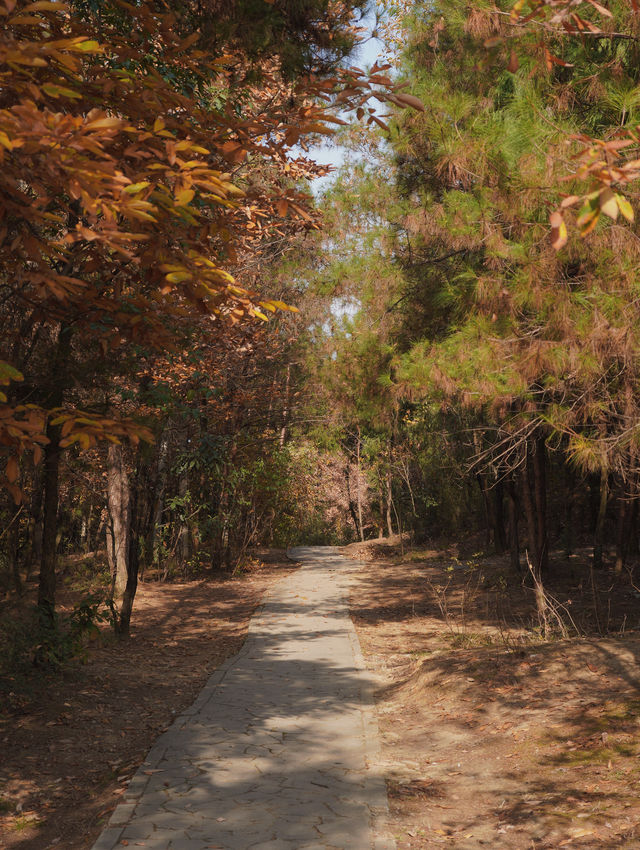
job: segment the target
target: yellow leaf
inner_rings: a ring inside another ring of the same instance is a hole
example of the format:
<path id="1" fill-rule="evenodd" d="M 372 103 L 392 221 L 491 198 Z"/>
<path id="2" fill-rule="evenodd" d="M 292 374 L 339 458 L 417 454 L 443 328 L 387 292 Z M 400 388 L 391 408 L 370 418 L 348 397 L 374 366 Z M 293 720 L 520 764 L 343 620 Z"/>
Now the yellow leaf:
<path id="1" fill-rule="evenodd" d="M 93 40 L 84 40 L 77 42 L 73 45 L 73 49 L 82 52 L 102 52 L 102 49 L 97 41 Z"/>
<path id="2" fill-rule="evenodd" d="M 0 145 L 10 151 L 13 150 L 14 145 L 7 135 L 2 131 L 0 131 Z"/>
<path id="3" fill-rule="evenodd" d="M 550 215 L 550 223 L 552 227 L 551 234 L 550 233 L 552 247 L 557 251 L 566 245 L 568 238 L 566 225 L 560 213 L 556 211 Z"/>
<path id="4" fill-rule="evenodd" d="M 106 116 L 102 118 L 96 119 L 89 122 L 85 125 L 85 129 L 105 129 L 124 126 L 124 122 L 120 118 Z"/>
<path id="5" fill-rule="evenodd" d="M 631 222 L 634 220 L 634 211 L 631 205 L 627 199 L 620 195 L 616 193 L 615 198 L 619 209 L 624 218 Z"/>
<path id="6" fill-rule="evenodd" d="M 167 282 L 175 283 L 179 283 L 192 280 L 193 276 L 190 272 L 186 271 L 179 272 L 173 272 L 166 275 Z"/>
<path id="7" fill-rule="evenodd" d="M 606 215 L 614 221 L 617 219 L 619 212 L 619 206 L 615 195 L 611 189 L 608 187 L 601 191 L 599 198 L 599 204 L 601 212 Z"/>
<path id="8" fill-rule="evenodd" d="M 122 213 L 127 216 L 144 221 L 149 221 L 155 224 L 157 221 L 153 216 L 135 207 L 131 207 L 127 206 L 122 209 Z"/>
<path id="9" fill-rule="evenodd" d="M 137 183 L 128 185 L 122 191 L 128 194 L 134 194 L 147 188 L 151 185 L 149 181 L 142 181 Z"/>
<path id="10" fill-rule="evenodd" d="M 195 196 L 195 192 L 190 189 L 185 189 L 178 193 L 175 199 L 177 205 L 183 206 L 191 202 Z"/>

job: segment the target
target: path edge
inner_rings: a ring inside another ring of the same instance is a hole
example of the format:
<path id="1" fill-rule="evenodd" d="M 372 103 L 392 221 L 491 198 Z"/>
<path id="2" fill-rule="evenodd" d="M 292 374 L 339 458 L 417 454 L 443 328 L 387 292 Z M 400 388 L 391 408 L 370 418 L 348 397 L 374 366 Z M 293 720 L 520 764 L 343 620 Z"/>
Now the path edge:
<path id="1" fill-rule="evenodd" d="M 375 782 L 375 791 L 379 798 L 372 811 L 373 850 L 396 850 L 396 842 L 391 832 L 387 785 L 382 769 L 382 750 L 379 726 L 377 717 L 376 686 L 371 678 L 366 678 L 362 686 L 363 704 L 362 710 L 364 734 L 370 770 Z M 346 599 L 348 620 L 350 624 L 349 637 L 356 663 L 365 671 L 369 669 L 366 663 L 357 631 L 351 615 L 349 590 L 355 583 L 350 580 Z M 341 554 L 341 556 L 349 567 L 350 574 L 359 568 L 359 564 Z"/>

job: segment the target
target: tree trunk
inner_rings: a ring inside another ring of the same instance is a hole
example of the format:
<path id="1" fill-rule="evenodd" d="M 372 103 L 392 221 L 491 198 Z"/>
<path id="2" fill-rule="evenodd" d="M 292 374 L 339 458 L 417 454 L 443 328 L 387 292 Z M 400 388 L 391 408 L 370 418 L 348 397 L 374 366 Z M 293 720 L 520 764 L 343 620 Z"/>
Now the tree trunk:
<path id="1" fill-rule="evenodd" d="M 385 476 L 386 494 L 386 518 L 387 532 L 389 537 L 393 536 L 392 514 L 393 506 L 392 477 L 390 469 L 388 469 Z"/>
<path id="2" fill-rule="evenodd" d="M 45 448 L 44 454 L 43 489 L 43 526 L 38 595 L 38 608 L 48 622 L 53 622 L 55 610 L 57 534 L 59 491 L 60 439 L 60 426 L 53 426 L 48 422 L 46 434 L 49 441 Z M 60 407 L 63 402 L 70 356 L 72 329 L 62 324 L 59 330 L 57 345 L 50 376 L 52 388 L 48 400 L 48 407 L 53 408 Z"/>
<path id="3" fill-rule="evenodd" d="M 94 503 L 92 499 L 90 503 L 89 510 L 86 516 L 86 525 L 85 548 L 85 554 L 87 554 L 93 550 L 92 543 L 92 527 L 94 515 Z"/>
<path id="4" fill-rule="evenodd" d="M 622 484 L 619 499 L 619 512 L 616 539 L 616 556 L 615 573 L 620 574 L 627 562 L 633 542 L 633 531 L 638 502 L 638 481 L 634 473 L 631 477 L 626 493 Z"/>
<path id="5" fill-rule="evenodd" d="M 193 551 L 191 530 L 185 516 L 188 509 L 186 499 L 189 489 L 189 480 L 187 471 L 183 471 L 180 475 L 178 485 L 178 494 L 181 500 L 182 508 L 184 514 L 180 521 L 180 525 L 178 535 L 177 552 L 178 560 L 181 565 L 185 565 L 192 557 Z M 228 527 L 224 527 L 227 532 L 227 537 L 222 540 L 223 548 L 228 549 Z"/>
<path id="6" fill-rule="evenodd" d="M 640 547 L 639 547 L 637 522 L 639 511 L 638 509 L 639 501 L 637 494 L 632 501 L 629 519 L 627 538 L 627 554 L 631 557 L 638 557 L 640 554 Z M 636 485 L 636 495 L 637 493 L 637 483 Z"/>
<path id="7" fill-rule="evenodd" d="M 8 561 L 11 567 L 11 574 L 15 592 L 21 596 L 23 592 L 23 586 L 20 572 L 19 555 L 20 521 L 20 517 L 23 511 L 23 505 L 16 509 L 11 498 L 7 492 L 6 505 L 6 512 L 7 516 L 12 515 L 3 533 L 0 538 L 6 537 L 6 543 L 5 550 Z"/>
<path id="8" fill-rule="evenodd" d="M 507 547 L 507 538 L 505 526 L 504 505 L 504 484 L 502 478 L 499 478 L 493 486 L 493 506 L 494 528 L 494 543 L 496 552 L 500 554 L 506 551 Z"/>
<path id="9" fill-rule="evenodd" d="M 607 472 L 603 470 L 600 477 L 600 493 L 599 506 L 594 536 L 593 553 L 593 565 L 594 569 L 602 569 L 603 565 L 603 548 L 604 532 L 608 500 L 609 489 L 608 476 Z"/>
<path id="10" fill-rule="evenodd" d="M 512 474 L 507 480 L 507 488 L 508 530 L 510 561 L 511 568 L 517 571 L 521 570 L 519 547 L 518 514 L 518 506 L 516 485 Z"/>
<path id="11" fill-rule="evenodd" d="M 574 542 L 574 524 L 576 521 L 575 511 L 576 497 L 576 486 L 573 474 L 568 464 L 564 464 L 564 483 L 565 491 L 563 500 L 564 504 L 564 549 L 567 560 L 573 554 Z"/>
<path id="12" fill-rule="evenodd" d="M 31 504 L 29 510 L 29 516 L 27 536 L 27 552 L 24 559 L 25 579 L 29 583 L 35 565 L 40 563 L 42 554 L 43 519 L 42 515 L 43 495 L 43 488 L 42 463 L 35 467 L 34 474 Z"/>
<path id="13" fill-rule="evenodd" d="M 529 558 L 535 578 L 539 576 L 540 564 L 540 553 L 538 547 L 538 527 L 537 527 L 535 506 L 532 490 L 533 465 L 531 458 L 531 444 L 527 443 L 526 448 L 527 456 L 523 465 L 522 478 L 522 501 L 527 527 L 527 534 Z"/>
<path id="14" fill-rule="evenodd" d="M 476 478 L 482 497 L 484 514 L 485 536 L 485 543 L 487 550 L 491 546 L 492 528 L 491 505 L 483 477 L 481 473 L 477 473 Z"/>
<path id="15" fill-rule="evenodd" d="M 128 514 L 128 534 L 126 556 L 127 569 L 126 574 L 126 580 L 119 614 L 117 631 L 120 637 L 129 636 L 131 615 L 138 584 L 139 556 L 139 536 L 138 532 L 139 518 L 139 496 L 142 460 L 139 458 L 136 468 L 133 485 L 130 494 Z"/>
<path id="16" fill-rule="evenodd" d="M 359 531 L 361 541 L 364 542 L 364 536 L 362 512 L 361 474 L 360 470 L 361 436 L 360 427 L 358 426 L 357 431 L 356 454 L 356 493 L 358 520 Z"/>
<path id="17" fill-rule="evenodd" d="M 59 493 L 60 430 L 58 426 L 50 426 L 46 427 L 49 441 L 44 450 L 44 483 L 43 516 L 42 551 L 40 566 L 38 597 L 38 607 L 48 620 L 53 620 L 55 608 L 57 529 L 57 520 Z"/>
<path id="18" fill-rule="evenodd" d="M 168 470 L 169 444 L 168 437 L 165 431 L 160 439 L 158 451 L 158 459 L 154 491 L 152 498 L 152 505 L 149 529 L 147 534 L 145 558 L 148 563 L 158 566 L 160 553 L 157 538 L 157 532 L 162 520 Z"/>
<path id="19" fill-rule="evenodd" d="M 107 499 L 109 519 L 106 526 L 107 550 L 112 582 L 111 592 L 114 599 L 121 599 L 126 591 L 128 576 L 128 557 L 130 533 L 130 501 L 131 497 L 128 478 L 124 463 L 122 445 L 110 444 L 108 450 L 107 491 Z"/>
<path id="20" fill-rule="evenodd" d="M 546 440 L 542 434 L 535 439 L 533 461 L 535 506 L 536 510 L 536 524 L 537 544 L 539 563 L 539 569 L 541 573 L 547 572 L 549 567 L 548 552 L 547 513 L 546 478 Z"/>
<path id="21" fill-rule="evenodd" d="M 352 498 L 350 480 L 350 468 L 348 462 L 345 467 L 345 479 L 347 491 L 347 498 L 350 515 L 353 521 L 356 534 L 361 540 L 363 539 L 358 520 L 358 515 L 356 509 L 356 504 Z"/>
<path id="22" fill-rule="evenodd" d="M 624 490 L 621 490 L 618 496 L 617 503 L 618 513 L 616 525 L 616 550 L 615 571 L 616 575 L 621 573 L 626 561 L 626 532 L 628 524 L 629 506 L 628 498 L 625 495 Z"/>
<path id="23" fill-rule="evenodd" d="M 282 414 L 282 422 L 280 431 L 279 442 L 280 448 L 284 447 L 286 441 L 289 418 L 290 396 L 291 364 L 287 364 L 285 385 L 284 404 Z"/>

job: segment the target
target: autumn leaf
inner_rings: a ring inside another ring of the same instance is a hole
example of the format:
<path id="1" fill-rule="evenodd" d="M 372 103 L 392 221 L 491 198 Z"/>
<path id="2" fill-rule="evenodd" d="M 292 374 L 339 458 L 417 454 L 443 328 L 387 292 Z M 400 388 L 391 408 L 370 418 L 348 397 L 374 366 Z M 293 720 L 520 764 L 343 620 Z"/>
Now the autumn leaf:
<path id="1" fill-rule="evenodd" d="M 425 107 L 421 100 L 413 95 L 404 93 L 399 93 L 395 95 L 396 99 L 407 106 L 415 109 L 418 111 L 425 112 Z"/>
<path id="2" fill-rule="evenodd" d="M 10 483 L 15 483 L 18 477 L 19 469 L 17 460 L 15 456 L 12 456 L 8 459 L 5 470 L 5 475 L 7 479 Z"/>
<path id="3" fill-rule="evenodd" d="M 620 194 L 616 194 L 615 197 L 620 213 L 630 222 L 634 221 L 634 211 L 629 201 Z"/>
<path id="4" fill-rule="evenodd" d="M 609 187 L 607 187 L 601 191 L 598 199 L 601 212 L 615 221 L 617 218 L 620 211 L 616 195 L 614 193 Z"/>
<path id="5" fill-rule="evenodd" d="M 566 245 L 568 238 L 567 228 L 561 214 L 556 211 L 550 215 L 551 232 L 550 237 L 552 246 L 556 251 L 559 250 Z"/>

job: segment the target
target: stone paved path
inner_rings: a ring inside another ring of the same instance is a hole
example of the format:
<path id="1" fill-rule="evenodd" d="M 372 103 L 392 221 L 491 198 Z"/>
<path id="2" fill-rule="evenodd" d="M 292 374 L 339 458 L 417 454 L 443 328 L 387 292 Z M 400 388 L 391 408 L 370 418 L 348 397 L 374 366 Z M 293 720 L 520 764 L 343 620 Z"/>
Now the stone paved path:
<path id="1" fill-rule="evenodd" d="M 348 612 L 346 597 L 351 564 L 330 547 L 296 548 L 291 554 L 304 566 L 276 584 L 251 622 L 249 635 L 241 651 L 214 674 L 193 706 L 159 739 L 135 777 L 93 850 L 115 850 L 125 846 L 162 850 L 393 850 L 395 843 L 383 832 L 387 803 L 384 782 L 376 772 L 377 732 L 372 703 L 372 688 Z"/>

